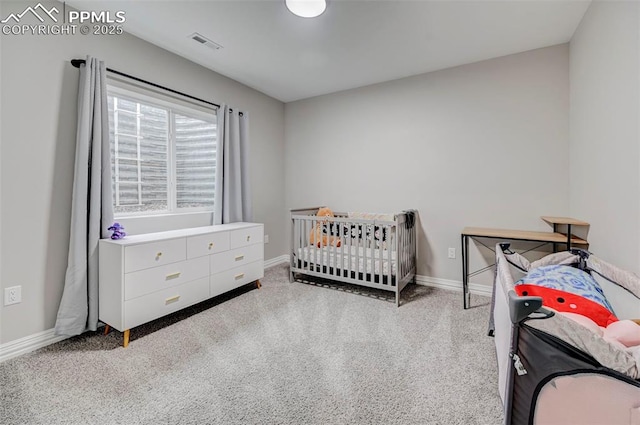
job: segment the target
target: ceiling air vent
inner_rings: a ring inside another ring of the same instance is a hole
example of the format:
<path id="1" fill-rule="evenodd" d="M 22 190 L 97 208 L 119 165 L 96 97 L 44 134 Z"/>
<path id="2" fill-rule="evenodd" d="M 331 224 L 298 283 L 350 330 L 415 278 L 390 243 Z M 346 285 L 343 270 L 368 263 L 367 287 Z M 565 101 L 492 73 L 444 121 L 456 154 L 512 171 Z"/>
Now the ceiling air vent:
<path id="1" fill-rule="evenodd" d="M 214 50 L 218 50 L 222 48 L 223 46 L 214 42 L 211 40 L 196 32 L 189 36 L 191 39 Z"/>

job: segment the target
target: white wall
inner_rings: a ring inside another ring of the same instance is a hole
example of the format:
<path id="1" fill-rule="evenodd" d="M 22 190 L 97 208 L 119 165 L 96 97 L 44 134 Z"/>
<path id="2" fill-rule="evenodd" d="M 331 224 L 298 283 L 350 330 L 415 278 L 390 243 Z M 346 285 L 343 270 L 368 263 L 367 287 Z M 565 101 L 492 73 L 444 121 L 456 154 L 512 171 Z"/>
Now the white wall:
<path id="1" fill-rule="evenodd" d="M 286 207 L 302 207 L 326 204 L 335 210 L 393 212 L 408 208 L 417 208 L 420 216 L 418 274 L 461 281 L 460 259 L 447 259 L 447 247 L 460 248 L 460 233 L 464 226 L 475 226 L 551 230 L 539 219 L 540 215 L 566 215 L 569 211 L 569 177 L 568 170 L 569 50 L 565 44 L 286 104 L 285 111 Z"/>
<path id="2" fill-rule="evenodd" d="M 640 142 L 639 137 L 640 65 L 640 5 L 636 2 L 596 2 L 591 4 L 570 43 L 570 210 L 571 214 L 591 223 L 589 238 L 592 251 L 602 258 L 628 270 L 640 273 Z"/>
<path id="3" fill-rule="evenodd" d="M 76 35 L 68 36 L 1 36 L 0 69 L 1 136 L 0 190 L 2 201 L 0 215 L 1 240 L 0 287 L 22 285 L 23 303 L 0 308 L 0 344 L 53 328 L 61 296 L 67 259 L 73 170 L 74 166 L 78 70 L 70 65 L 69 60 L 90 54 L 106 61 L 109 67 L 203 98 L 226 103 L 250 113 L 250 126 L 254 220 L 265 223 L 265 232 L 270 235 L 270 244 L 265 246 L 265 259 L 274 258 L 285 253 L 284 171 L 281 164 L 284 153 L 284 107 L 281 102 L 127 34 L 115 36 Z M 3 2 L 0 11 L 2 17 L 11 12 L 22 12 L 25 2 Z"/>

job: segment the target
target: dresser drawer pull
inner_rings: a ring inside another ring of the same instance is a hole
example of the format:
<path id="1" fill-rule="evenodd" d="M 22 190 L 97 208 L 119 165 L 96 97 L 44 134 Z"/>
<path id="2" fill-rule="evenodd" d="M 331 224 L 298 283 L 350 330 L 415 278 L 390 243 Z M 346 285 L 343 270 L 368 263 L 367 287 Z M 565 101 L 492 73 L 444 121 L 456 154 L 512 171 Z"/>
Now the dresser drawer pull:
<path id="1" fill-rule="evenodd" d="M 250 234 L 248 237 L 247 235 L 246 241 L 249 242 L 251 237 Z"/>
<path id="2" fill-rule="evenodd" d="M 179 301 L 180 297 L 180 295 L 177 295 L 166 299 L 165 301 L 165 305 L 168 305 L 175 302 Z"/>
<path id="3" fill-rule="evenodd" d="M 158 252 L 156 255 L 156 260 L 159 260 L 162 255 L 162 252 Z"/>
<path id="4" fill-rule="evenodd" d="M 209 242 L 208 249 L 210 250 L 214 247 L 214 243 L 212 241 L 210 244 Z"/>
<path id="5" fill-rule="evenodd" d="M 235 257 L 235 261 L 240 261 L 244 259 L 244 255 L 239 255 Z"/>
<path id="6" fill-rule="evenodd" d="M 181 274 L 181 272 L 175 272 L 177 273 L 173 273 L 166 275 L 166 280 L 174 279 L 179 277 Z"/>
<path id="7" fill-rule="evenodd" d="M 240 279 L 244 277 L 245 273 L 242 273 L 238 274 L 234 276 L 235 280 L 236 280 Z"/>

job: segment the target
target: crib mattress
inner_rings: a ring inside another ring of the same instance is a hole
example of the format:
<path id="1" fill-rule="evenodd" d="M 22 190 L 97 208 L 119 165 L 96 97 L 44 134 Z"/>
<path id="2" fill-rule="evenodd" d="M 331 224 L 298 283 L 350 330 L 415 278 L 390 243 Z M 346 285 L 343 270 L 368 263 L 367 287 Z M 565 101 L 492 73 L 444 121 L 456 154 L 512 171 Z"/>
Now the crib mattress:
<path id="1" fill-rule="evenodd" d="M 329 247 L 315 248 L 311 246 L 298 249 L 298 260 L 320 266 L 340 269 L 353 272 L 380 275 L 380 257 L 382 254 L 382 275 L 387 277 L 391 266 L 391 275 L 395 277 L 396 271 L 396 267 L 395 260 L 391 254 L 391 260 L 388 259 L 389 252 L 386 249 L 368 248 L 352 246 L 344 246 L 339 248 Z"/>

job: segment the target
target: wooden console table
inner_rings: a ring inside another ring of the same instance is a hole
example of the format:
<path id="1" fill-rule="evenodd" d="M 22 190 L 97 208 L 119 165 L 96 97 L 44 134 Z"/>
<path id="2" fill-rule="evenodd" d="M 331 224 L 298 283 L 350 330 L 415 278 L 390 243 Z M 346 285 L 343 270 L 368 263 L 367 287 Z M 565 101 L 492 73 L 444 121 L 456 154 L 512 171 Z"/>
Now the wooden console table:
<path id="1" fill-rule="evenodd" d="M 565 244 L 568 251 L 574 244 L 584 248 L 588 247 L 588 242 L 584 239 L 577 237 L 571 233 L 571 226 L 588 226 L 589 224 L 585 222 L 565 217 L 556 217 L 542 216 L 542 220 L 552 225 L 554 232 L 531 231 L 474 227 L 465 227 L 461 233 L 462 255 L 463 295 L 463 304 L 465 309 L 469 308 L 470 303 L 469 282 L 469 277 L 488 269 L 492 266 L 489 266 L 477 271 L 469 272 L 468 253 L 469 239 L 481 238 L 496 239 L 503 241 L 516 241 L 539 242 L 543 245 L 549 244 L 553 244 L 553 249 L 556 253 L 558 245 Z M 558 232 L 559 225 L 567 225 L 567 230 L 566 234 Z"/>

